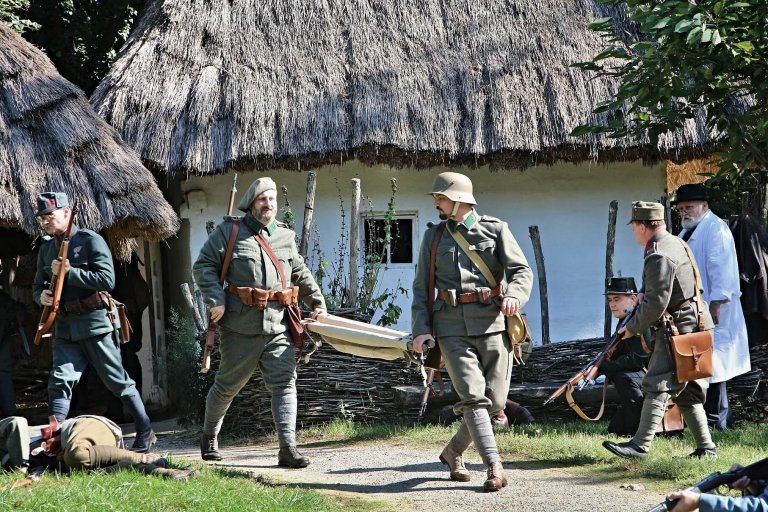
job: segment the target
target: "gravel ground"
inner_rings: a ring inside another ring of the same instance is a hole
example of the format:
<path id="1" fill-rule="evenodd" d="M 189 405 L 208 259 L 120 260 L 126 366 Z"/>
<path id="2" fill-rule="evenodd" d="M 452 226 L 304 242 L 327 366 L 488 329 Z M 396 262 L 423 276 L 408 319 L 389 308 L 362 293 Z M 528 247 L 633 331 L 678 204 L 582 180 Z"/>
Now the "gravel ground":
<path id="1" fill-rule="evenodd" d="M 469 484 L 449 481 L 447 467 L 438 462 L 438 450 L 378 441 L 363 443 L 307 443 L 299 446 L 301 451 L 313 460 L 308 468 L 295 471 L 277 467 L 276 448 L 274 444 L 220 447 L 225 460 L 212 465 L 253 473 L 277 482 L 294 483 L 304 488 L 333 493 L 353 493 L 388 503 L 387 508 L 399 512 L 428 510 L 556 512 L 646 511 L 664 499 L 661 494 L 644 490 L 623 489 L 632 482 L 600 483 L 569 472 L 567 468 L 532 469 L 528 464 L 505 461 L 504 465 L 510 485 L 500 492 L 482 493 L 485 470 L 476 452 L 470 451 L 466 459 L 473 478 Z M 178 429 L 173 423 L 154 424 L 160 439 L 153 450 L 200 461 L 196 434 Z"/>

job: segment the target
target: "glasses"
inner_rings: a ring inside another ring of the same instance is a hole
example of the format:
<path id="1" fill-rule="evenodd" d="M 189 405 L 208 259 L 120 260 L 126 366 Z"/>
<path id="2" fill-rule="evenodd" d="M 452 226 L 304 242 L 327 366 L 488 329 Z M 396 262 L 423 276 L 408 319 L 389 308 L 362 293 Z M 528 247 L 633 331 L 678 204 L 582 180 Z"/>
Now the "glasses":
<path id="1" fill-rule="evenodd" d="M 678 211 L 685 212 L 693 211 L 697 209 L 702 205 L 693 205 L 677 206 L 676 208 Z"/>

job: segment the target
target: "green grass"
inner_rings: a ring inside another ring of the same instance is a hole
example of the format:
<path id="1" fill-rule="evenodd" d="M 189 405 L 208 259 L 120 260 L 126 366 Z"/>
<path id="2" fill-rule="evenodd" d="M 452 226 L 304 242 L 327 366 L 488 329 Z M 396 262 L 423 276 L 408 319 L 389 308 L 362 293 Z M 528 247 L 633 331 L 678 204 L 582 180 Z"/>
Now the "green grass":
<path id="1" fill-rule="evenodd" d="M 223 471 L 198 464 L 199 476 L 185 483 L 175 482 L 131 472 L 107 474 L 77 472 L 70 476 L 50 474 L 26 487 L 14 488 L 12 484 L 19 481 L 19 476 L 11 473 L 0 473 L 0 510 L 33 510 L 58 512 L 91 510 L 98 511 L 217 510 L 290 511 L 377 511 L 388 509 L 386 504 L 352 496 L 348 493 L 320 493 L 235 471 Z M 531 425 L 497 430 L 497 441 L 507 466 L 540 469 L 551 467 L 566 468 L 575 474 L 596 480 L 620 483 L 642 483 L 651 490 L 664 491 L 687 486 L 714 471 L 726 471 L 733 463 L 748 464 L 764 457 L 768 443 L 768 425 L 744 425 L 733 431 L 712 433 L 720 454 L 718 459 L 693 460 L 683 457 L 693 450 L 694 444 L 687 430 L 684 438 L 655 438 L 650 456 L 645 461 L 631 461 L 614 457 L 601 446 L 602 440 L 615 438 L 605 435 L 606 423 L 575 422 Z M 401 423 L 366 425 L 338 419 L 328 425 L 301 430 L 299 436 L 300 442 L 312 446 L 361 443 L 376 440 L 434 450 L 436 455 L 458 426 L 417 425 Z M 239 439 L 236 444 L 252 444 L 254 440 Z"/>
<path id="2" fill-rule="evenodd" d="M 346 497 L 331 496 L 287 485 L 280 485 L 239 472 L 225 471 L 199 466 L 198 476 L 186 482 L 175 482 L 130 471 L 111 473 L 77 471 L 68 476 L 47 474 L 40 480 L 22 487 L 14 487 L 13 484 L 22 481 L 17 473 L 0 473 L 0 510 L 28 510 L 57 512 L 76 511 L 183 511 L 187 510 L 224 511 L 247 510 L 261 512 L 299 512 L 359 510 L 373 510 L 377 504 Z"/>

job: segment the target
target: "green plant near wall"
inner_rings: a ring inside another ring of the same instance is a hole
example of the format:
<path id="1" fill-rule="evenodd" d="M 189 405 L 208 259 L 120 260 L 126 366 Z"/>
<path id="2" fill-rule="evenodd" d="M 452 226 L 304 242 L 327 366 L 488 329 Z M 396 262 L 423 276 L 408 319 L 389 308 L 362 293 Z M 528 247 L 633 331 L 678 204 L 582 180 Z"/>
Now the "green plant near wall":
<path id="1" fill-rule="evenodd" d="M 204 417 L 205 397 L 212 383 L 213 372 L 204 375 L 200 373 L 201 344 L 196 332 L 194 322 L 190 315 L 181 313 L 172 307 L 166 332 L 167 347 L 166 368 L 162 370 L 168 377 L 170 398 L 176 409 L 180 424 L 185 426 L 193 424 L 201 424 Z"/>
<path id="2" fill-rule="evenodd" d="M 357 288 L 357 296 L 350 301 L 348 294 L 349 284 L 349 276 L 347 270 L 350 264 L 349 257 L 347 218 L 344 198 L 337 179 L 336 184 L 339 202 L 339 234 L 333 255 L 329 258 L 320 247 L 320 234 L 317 228 L 313 227 L 310 238 L 312 249 L 308 257 L 308 263 L 324 295 L 329 310 L 353 310 L 362 317 L 371 318 L 378 310 L 383 314 L 376 323 L 386 326 L 396 324 L 403 311 L 398 304 L 400 296 L 408 296 L 407 290 L 399 284 L 392 288 L 382 288 L 381 279 L 386 267 L 386 250 L 399 235 L 396 222 L 397 218 L 396 205 L 397 179 L 391 178 L 391 195 L 383 218 L 383 229 L 375 229 L 373 221 L 373 202 L 367 198 L 367 213 L 364 217 L 364 229 L 368 230 L 368 245 L 365 250 L 362 272 Z M 291 225 L 287 219 L 295 224 L 295 216 L 287 199 L 287 190 L 283 186 L 283 193 L 286 198 L 282 211 L 286 224 Z"/>

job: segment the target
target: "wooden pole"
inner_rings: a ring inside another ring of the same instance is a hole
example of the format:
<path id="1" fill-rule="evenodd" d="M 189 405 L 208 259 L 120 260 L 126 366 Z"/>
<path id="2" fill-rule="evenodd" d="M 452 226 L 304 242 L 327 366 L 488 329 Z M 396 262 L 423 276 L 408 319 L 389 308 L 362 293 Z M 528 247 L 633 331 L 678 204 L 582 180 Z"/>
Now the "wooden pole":
<path id="1" fill-rule="evenodd" d="M 358 293 L 359 247 L 359 227 L 361 196 L 361 183 L 359 178 L 351 179 L 352 187 L 352 197 L 349 240 L 349 283 L 346 300 L 348 306 L 356 306 Z"/>
<path id="2" fill-rule="evenodd" d="M 546 275 L 543 254 L 538 225 L 529 226 L 529 233 L 532 241 L 537 269 L 540 293 L 542 332 L 542 345 L 550 345 L 548 310 L 548 299 Z"/>
<path id="3" fill-rule="evenodd" d="M 313 213 L 316 184 L 316 172 L 313 171 L 308 173 L 307 181 L 305 206 L 301 240 L 299 250 L 300 254 L 306 259 L 308 250 L 308 246 L 311 229 Z"/>
<path id="4" fill-rule="evenodd" d="M 608 281 L 613 275 L 613 269 L 616 229 L 618 200 L 612 200 L 609 206 L 608 230 L 607 235 L 606 260 L 605 266 L 606 274 L 606 287 Z M 612 315 L 606 299 L 605 306 L 604 335 L 606 339 L 610 338 L 612 333 Z"/>
<path id="5" fill-rule="evenodd" d="M 664 194 L 659 201 L 664 207 L 665 214 L 664 215 L 665 219 L 665 223 L 668 231 L 672 232 L 673 228 L 671 222 L 671 206 L 670 201 L 668 195 Z"/>

